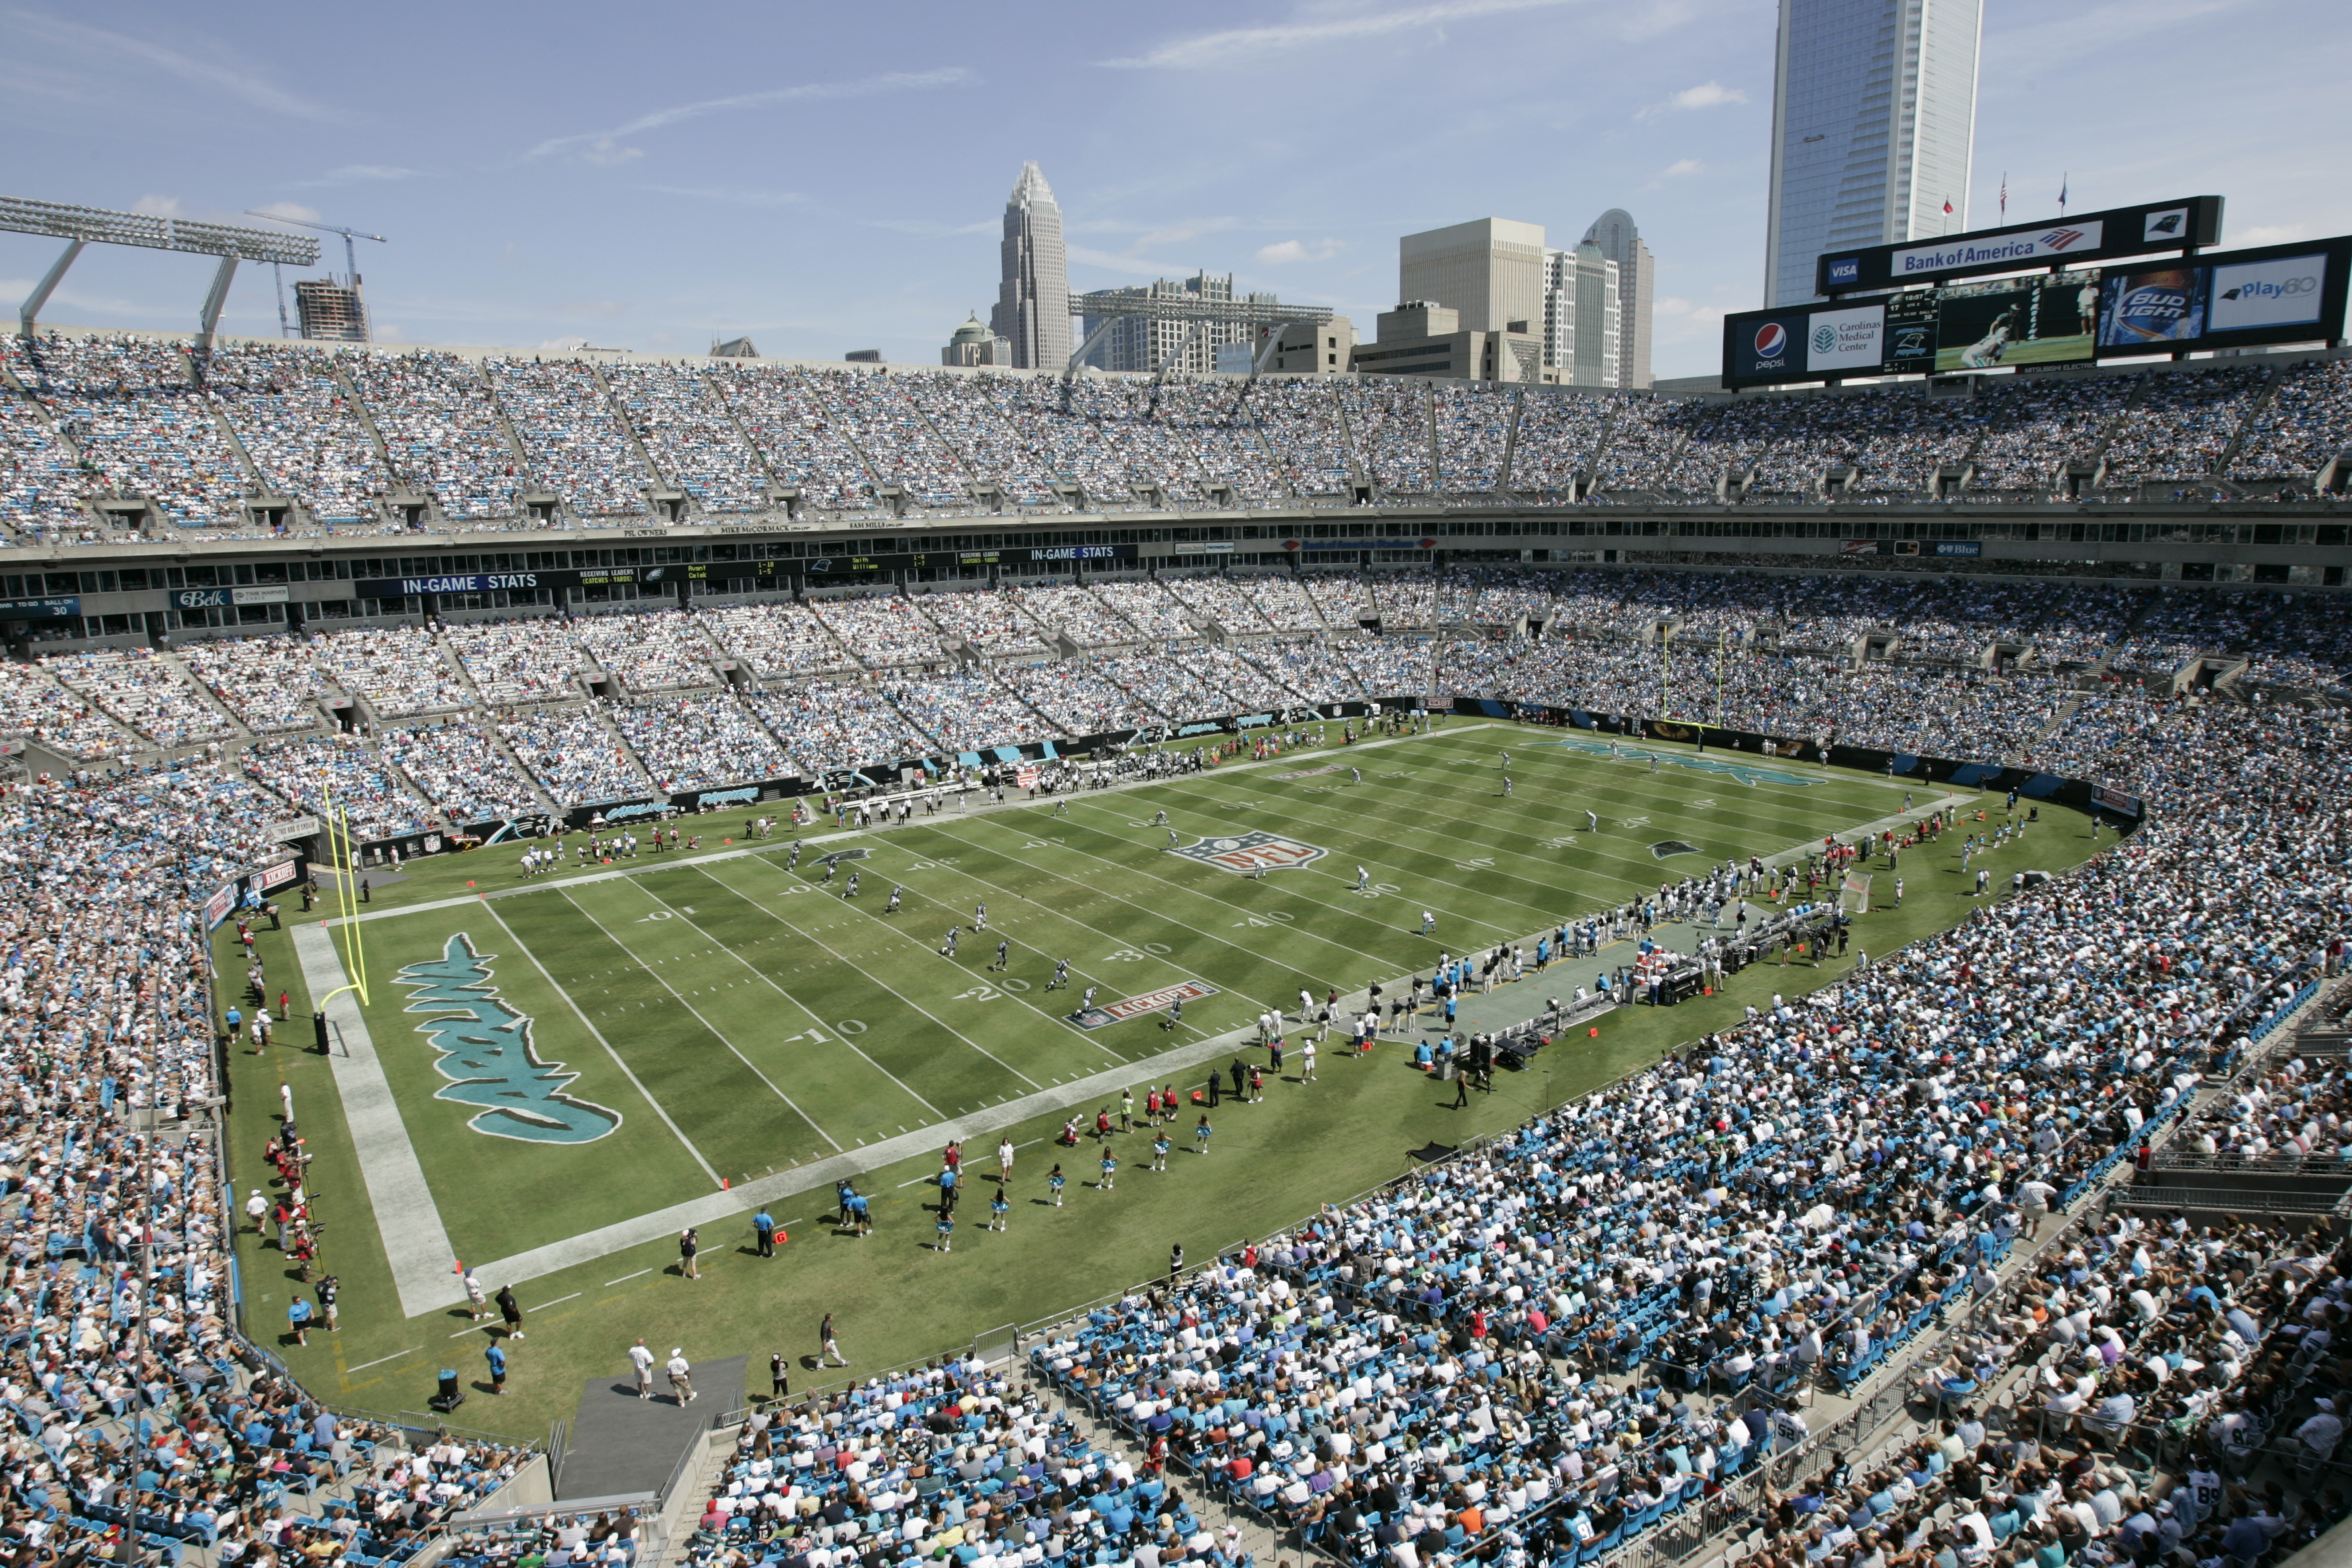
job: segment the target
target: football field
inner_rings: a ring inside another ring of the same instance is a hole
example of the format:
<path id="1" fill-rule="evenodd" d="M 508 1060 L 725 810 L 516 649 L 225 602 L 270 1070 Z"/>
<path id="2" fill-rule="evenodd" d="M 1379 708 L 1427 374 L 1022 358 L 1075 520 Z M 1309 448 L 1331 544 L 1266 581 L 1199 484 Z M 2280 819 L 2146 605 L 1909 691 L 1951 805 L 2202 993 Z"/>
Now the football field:
<path id="1" fill-rule="evenodd" d="M 1517 943 L 1735 858 L 1782 856 L 1954 795 L 1898 781 L 1676 746 L 1612 748 L 1578 732 L 1466 722 L 1406 740 L 1318 748 L 1129 787 L 941 810 L 883 830 L 812 829 L 747 842 L 741 812 L 697 819 L 703 847 L 526 879 L 508 847 L 415 863 L 362 914 L 367 996 L 335 1000 L 336 1053 L 238 1059 L 239 1118 L 257 1141 L 277 1098 L 247 1087 L 266 1070 L 284 1080 L 316 1148 L 331 1261 L 376 1287 L 345 1308 L 400 1339 L 401 1324 L 461 1300 L 457 1265 L 563 1300 L 653 1273 L 684 1224 L 736 1228 L 763 1202 L 804 1239 L 842 1177 L 886 1196 L 890 1229 L 860 1262 L 875 1268 L 932 1239 L 912 1193 L 950 1137 L 970 1137 L 976 1166 L 1001 1135 L 1040 1145 L 1063 1119 L 1155 1082 L 1196 1088 L 1261 1012 L 1429 973 L 1441 956 Z M 1612 1038 L 1554 1047 L 1493 1115 L 1519 1115 L 1722 1022 L 1724 996 L 1676 1009 L 1625 1009 L 1602 1021 Z M 315 916 L 284 934 L 299 995 L 322 995 L 347 979 L 331 924 Z M 1965 900 L 1928 907 L 1929 863 L 1906 859 L 1914 907 L 1865 917 L 1857 932 L 1870 948 L 1960 917 Z M 1523 982 L 1522 1017 L 1631 955 L 1622 947 Z M 1333 1159 L 1335 1181 L 1392 1173 L 1409 1142 L 1375 1125 L 1379 1146 Z M 1389 1071 L 1384 1089 L 1343 1089 L 1357 1132 L 1391 1091 L 1403 1047 L 1370 1068 L 1326 1061 L 1322 1075 Z M 1286 1155 L 1310 1161 L 1327 1129 L 1309 1112 L 1283 1134 Z M 2054 823 L 2032 864 L 2070 863 Z M 1763 987 L 1806 989 L 1830 973 L 1797 970 Z M 264 1266 L 252 1294 L 283 1302 L 285 1289 Z M 358 1372 L 339 1339 L 337 1373 Z M 1070 1151 L 1087 1177 L 1097 1151 Z"/>

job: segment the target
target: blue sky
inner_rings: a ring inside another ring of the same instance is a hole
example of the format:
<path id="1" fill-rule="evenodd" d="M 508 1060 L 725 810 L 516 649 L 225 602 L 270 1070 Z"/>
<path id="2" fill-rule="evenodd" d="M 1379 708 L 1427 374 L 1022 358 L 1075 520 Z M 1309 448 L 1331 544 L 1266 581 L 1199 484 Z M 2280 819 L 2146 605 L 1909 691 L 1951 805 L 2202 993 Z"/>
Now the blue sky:
<path id="1" fill-rule="evenodd" d="M 1605 207 L 1631 209 L 1660 261 L 1656 373 L 1678 376 L 1716 368 L 1721 311 L 1759 305 L 1775 6 L 1770 0 L 1211 0 L 1183 7 L 1047 4 L 495 4 L 125 5 L 0 5 L 1 193 L 217 219 L 264 207 L 390 236 L 359 257 L 381 335 L 412 342 L 701 351 L 714 333 L 750 333 L 765 354 L 833 358 L 855 347 L 927 363 L 966 311 L 993 300 L 1001 207 L 1024 158 L 1039 160 L 1065 210 L 1076 290 L 1207 269 L 1353 315 L 1362 333 L 1395 298 L 1398 235 L 1490 214 L 1544 224 L 1554 244 L 1572 243 Z M 2004 171 L 2014 218 L 2050 214 L 2063 174 L 2076 210 L 2211 191 L 2228 197 L 2227 242 L 2257 243 L 2352 229 L 2352 193 L 2339 169 L 2352 141 L 2352 26 L 2343 0 L 1988 0 L 1972 218 L 1989 226 Z M 89 251 L 45 314 L 57 323 L 188 329 L 210 270 L 199 258 Z M 0 298 L 20 299 L 55 255 L 55 242 L 0 234 Z M 268 268 L 243 270 L 224 327 L 274 333 L 278 317 Z"/>

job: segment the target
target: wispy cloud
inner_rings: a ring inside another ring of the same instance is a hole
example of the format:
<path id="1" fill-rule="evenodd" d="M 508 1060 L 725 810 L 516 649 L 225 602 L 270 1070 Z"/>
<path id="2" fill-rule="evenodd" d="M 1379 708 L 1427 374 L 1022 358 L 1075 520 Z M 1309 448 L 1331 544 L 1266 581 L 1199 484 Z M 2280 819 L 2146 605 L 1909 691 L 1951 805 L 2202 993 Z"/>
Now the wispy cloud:
<path id="1" fill-rule="evenodd" d="M 1264 264 L 1278 265 L 1300 262 L 1328 260 L 1349 248 L 1345 243 L 1334 238 L 1326 237 L 1310 245 L 1297 239 L 1286 240 L 1261 247 L 1255 254 L 1255 259 Z"/>
<path id="2" fill-rule="evenodd" d="M 1665 113 L 1701 110 L 1732 104 L 1744 104 L 1749 101 L 1747 92 L 1737 88 L 1727 88 L 1715 79 L 1680 91 L 1662 102 L 1650 105 L 1639 111 L 1640 118 L 1648 119 Z"/>
<path id="3" fill-rule="evenodd" d="M 974 73 L 960 66 L 926 71 L 887 73 L 847 82 L 803 84 L 692 102 L 655 110 L 619 126 L 549 139 L 532 147 L 526 155 L 532 160 L 579 150 L 593 163 L 624 163 L 642 154 L 642 150 L 620 145 L 625 138 L 698 118 L 794 103 L 819 102 L 938 88 L 976 80 Z"/>
<path id="4" fill-rule="evenodd" d="M 884 218 L 865 220 L 867 226 L 922 237 L 946 237 L 998 233 L 1002 226 L 1002 218 L 992 218 L 962 224 L 946 224 L 936 220 L 908 218 Z"/>
<path id="5" fill-rule="evenodd" d="M 718 187 L 684 187 L 663 185 L 647 185 L 641 188 L 648 192 L 684 198 L 751 207 L 773 207 L 803 205 L 810 199 L 798 193 Z"/>
<path id="6" fill-rule="evenodd" d="M 1164 42 L 1141 56 L 1099 61 L 1107 68 L 1127 69 L 1192 69 L 1220 64 L 1235 58 L 1273 50 L 1376 37 L 1489 16 L 1574 4 L 1578 0 L 1443 0 L 1439 3 L 1391 11 L 1223 30 Z"/>
<path id="7" fill-rule="evenodd" d="M 2312 234 L 2312 226 L 2306 223 L 2292 222 L 2254 226 L 2229 237 L 2229 243 L 2234 246 L 2252 247 L 2289 243 L 2305 238 Z"/>
<path id="8" fill-rule="evenodd" d="M 321 217 L 319 210 L 293 201 L 278 201 L 252 209 L 256 214 L 296 223 L 317 222 Z"/>
<path id="9" fill-rule="evenodd" d="M 278 116 L 313 121 L 331 119 L 329 108 L 272 83 L 259 65 L 215 49 L 209 58 L 167 47 L 148 37 L 95 27 L 36 11 L 14 8 L 0 12 L 0 21 L 16 37 L 0 56 L 22 57 L 27 39 L 100 68 L 121 91 L 120 74 L 126 64 L 141 65 L 206 93 Z"/>
<path id="10" fill-rule="evenodd" d="M 401 166 L 369 164 L 346 164 L 330 172 L 320 180 L 303 183 L 310 184 L 327 184 L 370 182 L 394 182 L 423 177 L 423 171 Z"/>

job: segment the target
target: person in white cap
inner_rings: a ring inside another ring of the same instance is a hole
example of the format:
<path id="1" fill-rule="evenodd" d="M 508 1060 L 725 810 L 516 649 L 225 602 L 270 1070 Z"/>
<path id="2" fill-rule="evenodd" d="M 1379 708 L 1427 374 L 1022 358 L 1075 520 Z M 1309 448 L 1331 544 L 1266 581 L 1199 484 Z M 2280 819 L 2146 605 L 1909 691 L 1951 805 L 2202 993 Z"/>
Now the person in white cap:
<path id="1" fill-rule="evenodd" d="M 487 1291 L 473 1271 L 468 1270 L 465 1276 L 465 1287 L 469 1303 L 471 1321 L 479 1321 L 488 1315 L 487 1311 Z"/>
<path id="2" fill-rule="evenodd" d="M 640 1337 L 627 1352 L 634 1369 L 637 1388 L 637 1397 L 641 1400 L 650 1400 L 653 1395 L 651 1373 L 656 1358 Z"/>
<path id="3" fill-rule="evenodd" d="M 257 1235 L 260 1234 L 270 1207 L 262 1189 L 252 1189 L 250 1197 L 245 1206 L 245 1212 L 254 1226 Z"/>
<path id="4" fill-rule="evenodd" d="M 665 1367 L 676 1404 L 682 1405 L 691 1402 L 698 1396 L 690 1384 L 690 1365 L 683 1356 L 682 1348 L 674 1348 Z"/>

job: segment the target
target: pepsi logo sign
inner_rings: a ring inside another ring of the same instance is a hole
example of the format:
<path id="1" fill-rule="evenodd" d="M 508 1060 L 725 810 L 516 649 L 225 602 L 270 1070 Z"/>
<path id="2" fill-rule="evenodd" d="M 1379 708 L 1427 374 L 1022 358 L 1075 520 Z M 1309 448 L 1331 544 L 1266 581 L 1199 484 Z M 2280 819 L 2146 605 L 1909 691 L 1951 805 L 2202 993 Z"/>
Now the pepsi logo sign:
<path id="1" fill-rule="evenodd" d="M 1758 330 L 1754 341 L 1754 351 L 1760 359 L 1780 356 L 1787 348 L 1788 335 L 1784 326 L 1776 321 L 1765 324 Z"/>

